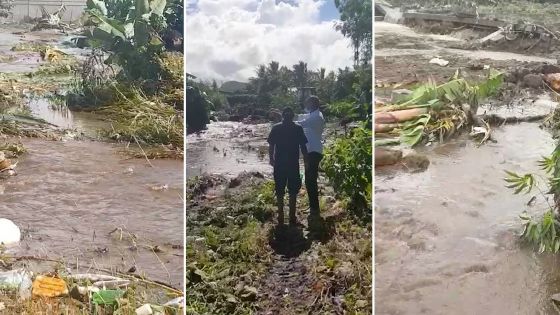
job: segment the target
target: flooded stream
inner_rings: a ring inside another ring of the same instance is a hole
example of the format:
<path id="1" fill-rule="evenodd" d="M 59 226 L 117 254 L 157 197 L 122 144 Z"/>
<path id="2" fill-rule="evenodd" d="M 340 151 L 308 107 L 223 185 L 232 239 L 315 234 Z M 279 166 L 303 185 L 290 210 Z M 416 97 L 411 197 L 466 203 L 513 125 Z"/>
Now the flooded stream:
<path id="1" fill-rule="evenodd" d="M 234 122 L 215 122 L 208 125 L 208 129 L 199 134 L 192 134 L 187 136 L 185 157 L 186 163 L 186 174 L 187 178 L 200 175 L 204 173 L 217 173 L 229 176 L 234 176 L 244 171 L 257 171 L 271 173 L 272 169 L 268 162 L 268 146 L 266 142 L 267 133 L 271 125 L 270 124 L 250 125 Z"/>
<path id="2" fill-rule="evenodd" d="M 533 214 L 541 213 L 548 204 L 542 199 L 532 207 L 525 206 L 532 195 L 515 196 L 504 184 L 504 169 L 522 173 L 535 172 L 539 169 L 536 161 L 552 152 L 554 143 L 550 135 L 535 124 L 524 123 L 505 127 L 494 132 L 497 143 L 477 147 L 471 140 L 461 139 L 427 151 L 431 164 L 426 172 L 417 174 L 399 173 L 378 169 L 376 175 L 376 314 L 554 314 L 549 296 L 560 291 L 560 273 L 557 268 L 559 260 L 548 255 L 539 255 L 519 243 L 516 236 L 521 230 L 521 222 L 517 217 L 524 209 Z"/>
<path id="3" fill-rule="evenodd" d="M 179 160 L 151 160 L 152 167 L 143 159 L 130 159 L 119 152 L 125 145 L 104 142 L 69 140 L 58 141 L 20 138 L 28 152 L 18 160 L 17 175 L 0 181 L 0 216 L 13 220 L 23 231 L 23 242 L 8 250 L 17 255 L 32 255 L 59 259 L 78 264 L 87 270 L 88 265 L 125 272 L 135 265 L 137 274 L 168 283 L 182 289 L 184 256 L 182 247 L 184 230 L 183 205 L 183 162 Z M 62 106 L 54 106 L 47 98 L 30 96 L 28 105 L 33 115 L 63 129 L 69 128 L 94 137 L 100 128 L 107 125 L 93 114 L 69 111 Z M 0 35 L 0 53 L 9 52 L 10 47 L 19 42 L 39 40 L 59 44 L 66 39 L 57 34 L 38 32 L 13 35 L 14 29 L 6 29 Z M 36 70 L 41 63 L 40 59 L 33 62 L 24 58 L 37 58 L 38 53 L 18 53 L 17 59 L 0 64 L 1 72 L 24 72 Z M 82 50 L 65 48 L 64 52 L 78 56 L 86 53 Z M 117 228 L 124 232 L 122 240 L 117 233 L 109 234 Z"/>
<path id="4" fill-rule="evenodd" d="M 152 161 L 153 169 L 142 159 L 125 160 L 117 153 L 118 145 L 97 142 L 28 140 L 24 139 L 23 143 L 29 152 L 18 162 L 18 175 L 0 183 L 0 211 L 3 217 L 9 218 L 29 233 L 18 247 L 13 250 L 22 255 L 46 255 L 52 258 L 64 257 L 68 261 L 75 262 L 79 260 L 81 265 L 95 264 L 125 271 L 136 264 L 139 274 L 145 273 L 157 279 L 181 286 L 183 259 L 182 250 L 171 246 L 182 244 L 183 237 L 182 216 L 182 161 Z M 119 226 L 138 237 L 138 248 L 134 249 L 133 244 L 125 239 L 121 241 L 107 234 Z M 158 246 L 163 251 L 156 253 L 142 245 Z M 153 188 L 168 184 L 168 189 L 159 191 Z"/>

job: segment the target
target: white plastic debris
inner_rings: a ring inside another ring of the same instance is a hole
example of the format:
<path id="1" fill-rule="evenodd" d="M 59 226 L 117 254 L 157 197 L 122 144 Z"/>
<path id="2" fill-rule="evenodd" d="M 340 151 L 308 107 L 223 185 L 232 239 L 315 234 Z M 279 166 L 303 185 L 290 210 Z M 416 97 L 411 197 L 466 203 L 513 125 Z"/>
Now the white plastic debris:
<path id="1" fill-rule="evenodd" d="M 163 304 L 163 306 L 175 307 L 179 307 L 180 308 L 183 306 L 184 302 L 184 297 L 180 297 L 176 298 L 167 302 L 168 303 Z"/>
<path id="2" fill-rule="evenodd" d="M 480 127 L 472 127 L 472 130 L 470 134 L 472 136 L 483 135 L 487 133 L 488 132 L 486 128 Z"/>
<path id="3" fill-rule="evenodd" d="M 130 280 L 101 280 L 103 281 L 98 281 L 94 283 L 93 282 L 93 286 L 100 288 L 107 289 L 115 289 L 119 288 L 126 287 L 130 284 Z"/>
<path id="4" fill-rule="evenodd" d="M 428 62 L 431 64 L 436 64 L 443 67 L 447 66 L 449 63 L 449 61 L 442 59 L 438 57 L 432 59 Z"/>
<path id="5" fill-rule="evenodd" d="M 135 310 L 136 315 L 152 315 L 153 313 L 152 309 L 150 304 L 145 304 Z"/>
<path id="6" fill-rule="evenodd" d="M 19 227 L 10 220 L 5 218 L 0 218 L 0 243 L 6 245 L 17 243 L 21 240 L 21 233 Z"/>
<path id="7" fill-rule="evenodd" d="M 68 278 L 78 280 L 88 280 L 92 282 L 103 281 L 115 281 L 124 280 L 124 279 L 108 275 L 98 274 L 93 274 L 88 273 L 84 274 L 77 274 L 69 275 Z"/>

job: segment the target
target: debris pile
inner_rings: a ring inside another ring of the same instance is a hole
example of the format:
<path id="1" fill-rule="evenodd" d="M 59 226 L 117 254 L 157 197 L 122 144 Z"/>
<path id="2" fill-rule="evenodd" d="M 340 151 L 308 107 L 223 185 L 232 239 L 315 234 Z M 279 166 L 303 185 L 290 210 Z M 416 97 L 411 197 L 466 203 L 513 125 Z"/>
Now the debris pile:
<path id="1" fill-rule="evenodd" d="M 413 146 L 421 142 L 429 142 L 442 141 L 465 127 L 480 124 L 480 119 L 477 115 L 479 101 L 496 93 L 502 83 L 504 74 L 491 70 L 487 81 L 477 85 L 471 85 L 465 80 L 459 77 L 458 72 L 449 82 L 439 85 L 432 81 L 425 85 L 420 86 L 403 99 L 391 100 L 395 103 L 390 105 L 377 101 L 375 122 L 376 146 L 403 144 Z"/>
<path id="2" fill-rule="evenodd" d="M 47 11 L 42 5 L 41 8 L 42 15 L 38 22 L 32 29 L 32 31 L 36 31 L 46 29 L 58 29 L 64 32 L 69 28 L 68 24 L 62 22 L 61 18 L 65 11 L 66 11 L 66 7 L 62 4 L 61 4 L 60 8 L 52 14 Z"/>
<path id="3" fill-rule="evenodd" d="M 60 274 L 56 272 L 51 274 L 35 274 L 25 268 L 21 268 L 0 272 L 0 287 L 6 296 L 13 296 L 18 303 L 11 305 L 6 305 L 11 302 L 4 302 L 0 303 L 3 308 L 12 310 L 28 303 L 40 303 L 48 305 L 56 305 L 59 300 L 66 299 L 76 301 L 76 310 L 88 310 L 95 314 L 115 314 L 119 313 L 126 314 L 181 314 L 184 300 L 182 296 L 177 297 L 163 304 L 149 303 L 142 304 L 137 301 L 134 285 L 142 280 L 136 279 L 127 279 L 110 275 L 86 273 L 82 274 Z M 172 294 L 180 294 L 175 289 Z"/>

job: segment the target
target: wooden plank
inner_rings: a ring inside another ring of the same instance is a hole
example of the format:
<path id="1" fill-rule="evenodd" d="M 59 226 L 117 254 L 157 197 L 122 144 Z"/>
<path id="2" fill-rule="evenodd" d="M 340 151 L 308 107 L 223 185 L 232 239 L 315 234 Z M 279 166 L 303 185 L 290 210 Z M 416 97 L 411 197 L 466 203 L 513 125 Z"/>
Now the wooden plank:
<path id="1" fill-rule="evenodd" d="M 487 20 L 479 19 L 477 22 L 477 19 L 472 17 L 460 17 L 452 15 L 436 14 L 424 13 L 410 12 L 406 12 L 403 14 L 403 18 L 408 19 L 426 20 L 433 21 L 450 22 L 463 24 L 474 25 L 497 29 L 497 28 L 506 26 L 508 24 L 506 22 L 493 20 Z"/>

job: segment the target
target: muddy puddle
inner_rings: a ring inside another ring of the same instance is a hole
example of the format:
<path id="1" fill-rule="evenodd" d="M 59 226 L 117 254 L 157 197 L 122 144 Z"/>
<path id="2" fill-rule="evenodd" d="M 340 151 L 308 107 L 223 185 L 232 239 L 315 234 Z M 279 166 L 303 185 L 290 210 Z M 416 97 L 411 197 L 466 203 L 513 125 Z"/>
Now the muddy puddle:
<path id="1" fill-rule="evenodd" d="M 532 196 L 515 196 L 504 184 L 504 169 L 524 173 L 538 171 L 537 159 L 552 152 L 554 143 L 549 134 L 536 124 L 525 123 L 494 130 L 496 142 L 479 147 L 468 139 L 461 139 L 425 151 L 432 163 L 426 172 L 417 174 L 395 173 L 387 169 L 376 169 L 376 314 L 554 314 L 549 298 L 552 294 L 560 292 L 560 272 L 557 267 L 559 259 L 546 255 L 538 255 L 518 243 L 516 235 L 522 231 L 518 216 L 524 209 L 533 214 L 540 213 L 548 206 L 543 197 L 532 207 L 525 206 Z"/>
<path id="2" fill-rule="evenodd" d="M 257 171 L 271 173 L 271 167 L 268 163 L 268 146 L 265 139 L 272 124 L 250 125 L 234 122 L 215 122 L 208 125 L 208 129 L 200 134 L 192 134 L 187 136 L 185 157 L 186 165 L 186 174 L 187 178 L 200 175 L 204 173 L 216 173 L 223 174 L 227 176 L 234 176 L 244 171 Z"/>
<path id="3" fill-rule="evenodd" d="M 18 162 L 18 175 L 0 183 L 0 211 L 3 217 L 9 218 L 25 230 L 25 237 L 19 246 L 9 249 L 20 255 L 38 255 L 65 259 L 71 262 L 79 261 L 82 266 L 93 264 L 125 271 L 136 264 L 139 274 L 145 273 L 149 276 L 181 287 L 183 257 L 181 248 L 171 248 L 182 243 L 183 226 L 176 222 L 182 222 L 182 206 L 183 178 L 181 161 L 152 161 L 153 169 L 143 159 L 124 160 L 117 152 L 118 146 L 105 143 L 73 141 L 64 142 L 23 139 L 23 143 L 29 152 Z M 126 238 L 122 241 L 107 234 L 119 226 L 138 237 L 136 250 Z M 157 245 L 161 251 L 156 253 L 148 247 Z"/>

